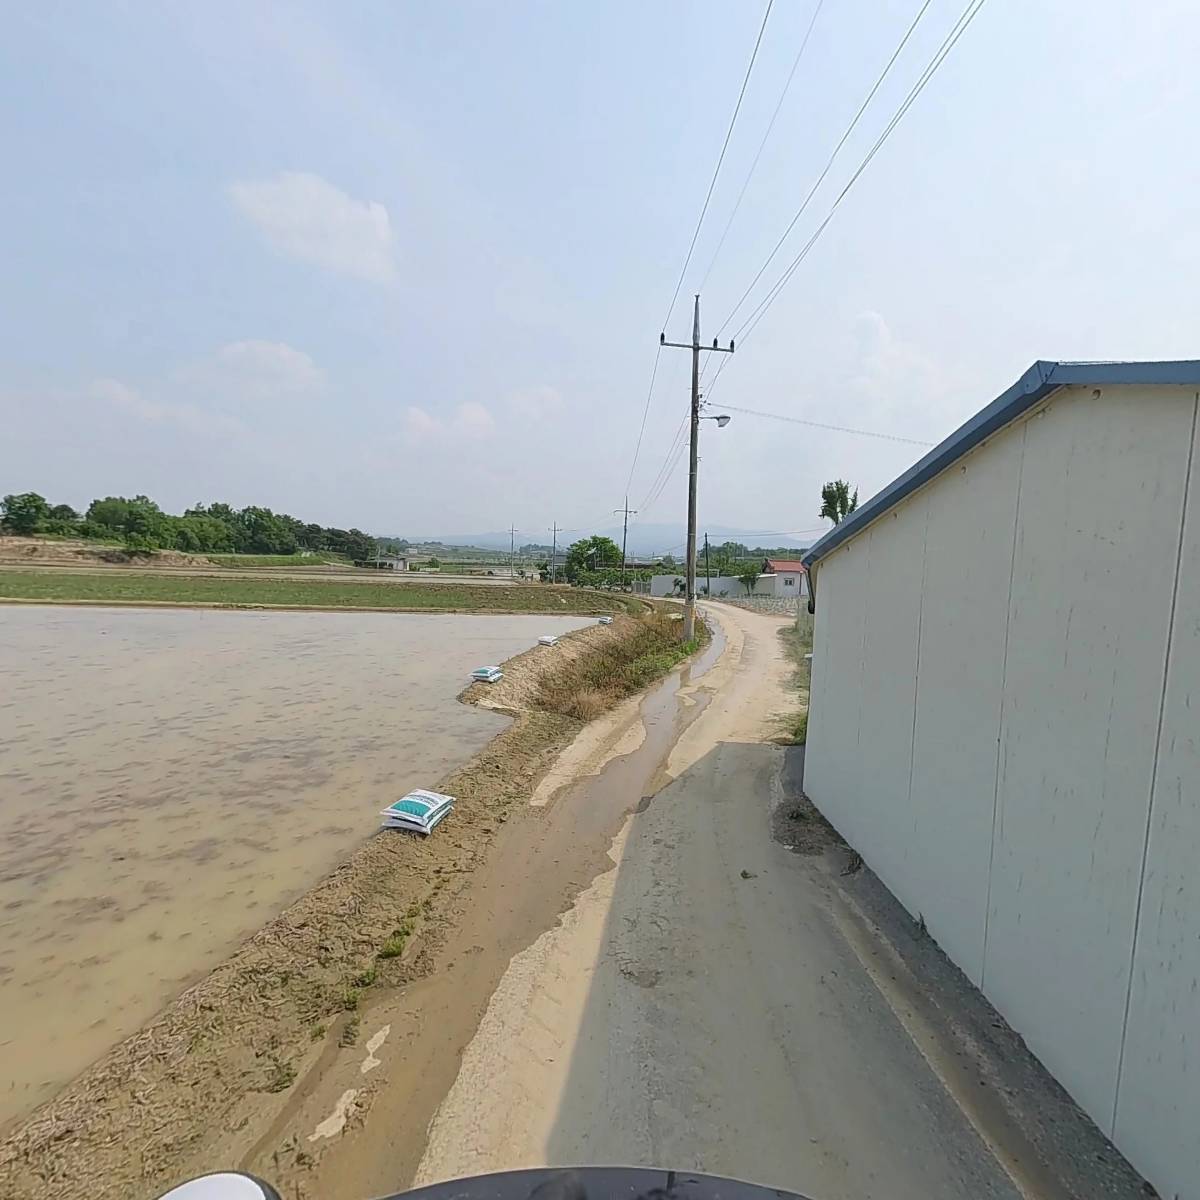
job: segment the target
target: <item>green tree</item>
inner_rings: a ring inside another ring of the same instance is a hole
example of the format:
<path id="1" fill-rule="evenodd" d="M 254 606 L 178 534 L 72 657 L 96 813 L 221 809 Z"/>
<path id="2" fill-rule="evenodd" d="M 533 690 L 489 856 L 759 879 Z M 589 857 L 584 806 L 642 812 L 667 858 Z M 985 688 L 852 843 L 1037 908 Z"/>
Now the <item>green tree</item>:
<path id="1" fill-rule="evenodd" d="M 352 559 L 366 559 L 374 556 L 377 551 L 377 545 L 374 538 L 360 530 L 352 527 L 347 533 L 349 552 Z"/>
<path id="2" fill-rule="evenodd" d="M 18 494 L 7 494 L 0 503 L 0 512 L 5 527 L 13 533 L 21 535 L 34 534 L 49 516 L 50 508 L 44 497 L 34 492 Z"/>
<path id="3" fill-rule="evenodd" d="M 223 543 L 228 551 L 237 552 L 245 552 L 248 533 L 246 528 L 239 519 L 239 514 L 227 503 L 214 503 L 207 506 L 197 505 L 185 510 L 184 518 L 199 517 L 209 517 L 221 523 L 228 532 L 228 541 Z"/>
<path id="4" fill-rule="evenodd" d="M 567 550 L 564 566 L 564 574 L 568 582 L 574 583 L 579 575 L 588 570 L 594 571 L 606 567 L 619 567 L 621 560 L 621 550 L 611 538 L 596 535 L 573 543 Z"/>
<path id="5" fill-rule="evenodd" d="M 126 550 L 133 554 L 152 554 L 159 548 L 158 544 L 145 535 L 137 533 L 127 533 L 124 536 Z"/>
<path id="6" fill-rule="evenodd" d="M 182 517 L 173 519 L 174 533 L 173 544 L 175 548 L 185 552 L 198 553 L 211 552 L 216 553 L 233 551 L 233 539 L 231 531 L 225 523 L 216 518 L 204 513 L 189 512 Z"/>
<path id="7" fill-rule="evenodd" d="M 326 530 L 317 524 L 305 524 L 296 532 L 297 540 L 302 547 L 312 550 L 326 549 Z"/>
<path id="8" fill-rule="evenodd" d="M 112 534 L 120 534 L 124 532 L 130 503 L 126 498 L 109 496 L 103 499 L 94 499 L 89 506 L 86 515 L 86 520 L 90 525 L 106 530 Z"/>
<path id="9" fill-rule="evenodd" d="M 739 581 L 745 587 L 747 595 L 752 594 L 755 586 L 761 574 L 756 568 L 750 567 L 742 571 L 738 576 Z"/>
<path id="10" fill-rule="evenodd" d="M 174 537 L 173 519 L 162 512 L 157 504 L 144 495 L 139 495 L 127 502 L 127 506 L 123 534 L 127 548 L 138 551 L 150 550 L 172 546 Z"/>
<path id="11" fill-rule="evenodd" d="M 846 480 L 838 479 L 826 483 L 821 490 L 822 503 L 819 516 L 830 519 L 836 526 L 857 507 L 858 497 L 857 487 L 851 492 L 850 485 Z"/>
<path id="12" fill-rule="evenodd" d="M 68 505 L 64 504 L 51 506 L 48 517 L 41 523 L 40 530 L 44 534 L 73 535 L 78 536 L 80 532 L 80 518 L 78 512 Z"/>
<path id="13" fill-rule="evenodd" d="M 294 554 L 298 544 L 294 530 L 287 516 L 274 514 L 268 507 L 248 506 L 237 513 L 237 522 L 243 534 L 238 550 L 254 554 Z"/>

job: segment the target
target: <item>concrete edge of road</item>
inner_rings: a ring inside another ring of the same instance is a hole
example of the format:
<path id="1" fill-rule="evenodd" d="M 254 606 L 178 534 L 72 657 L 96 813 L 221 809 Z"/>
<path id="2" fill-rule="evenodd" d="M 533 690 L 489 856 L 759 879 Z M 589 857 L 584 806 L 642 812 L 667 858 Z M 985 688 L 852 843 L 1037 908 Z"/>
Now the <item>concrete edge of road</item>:
<path id="1" fill-rule="evenodd" d="M 598 607 L 589 611 L 565 611 L 552 609 L 464 608 L 445 608 L 437 607 L 297 604 L 292 605 L 253 602 L 179 601 L 149 599 L 37 598 L 0 596 L 0 605 L 28 605 L 46 607 L 79 607 L 189 609 L 221 611 L 312 612 L 337 613 L 375 613 L 429 615 L 537 616 L 594 618 L 607 615 L 623 615 Z"/>
<path id="2" fill-rule="evenodd" d="M 840 908 L 839 922 L 860 960 L 920 1051 L 1022 1194 L 1033 1200 L 1128 1200 L 1156 1193 L 1033 1054 L 1024 1041 L 913 918 L 853 848 L 837 837 L 823 861 Z M 797 785 L 802 775 L 802 755 L 797 755 L 781 769 L 776 801 L 781 804 L 808 798 Z"/>

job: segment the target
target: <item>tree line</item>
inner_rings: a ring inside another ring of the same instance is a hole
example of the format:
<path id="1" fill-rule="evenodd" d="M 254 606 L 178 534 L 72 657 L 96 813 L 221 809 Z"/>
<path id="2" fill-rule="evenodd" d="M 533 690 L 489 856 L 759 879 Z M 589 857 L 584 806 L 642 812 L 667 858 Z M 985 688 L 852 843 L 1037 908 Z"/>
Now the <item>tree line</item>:
<path id="1" fill-rule="evenodd" d="M 582 586 L 604 586 L 649 579 L 654 575 L 685 569 L 685 558 L 676 559 L 671 553 L 659 556 L 652 567 L 629 567 L 622 573 L 620 548 L 613 540 L 596 534 L 567 546 L 558 578 Z M 771 547 L 751 546 L 732 540 L 708 545 L 707 564 L 703 543 L 698 549 L 698 570 L 702 574 L 707 570 L 714 576 L 738 577 L 751 591 L 760 573 L 764 560 L 770 558 L 797 558 L 800 552 L 795 546 Z M 536 563 L 544 582 L 549 579 L 549 558 Z"/>
<path id="2" fill-rule="evenodd" d="M 403 551 L 410 546 L 404 539 L 378 539 L 359 530 L 320 526 L 258 505 L 235 509 L 227 503 L 199 504 L 177 516 L 165 512 L 147 496 L 96 498 L 82 514 L 67 504 L 51 504 L 36 492 L 5 495 L 0 502 L 0 526 L 10 534 L 71 536 L 121 544 L 136 553 L 167 549 L 196 553 L 235 553 L 285 555 L 301 551 L 326 552 L 361 561 L 380 550 Z M 595 535 L 568 546 L 562 574 L 568 582 L 587 584 L 620 582 L 621 551 L 614 540 Z M 794 556 L 797 550 L 787 547 L 751 547 L 732 540 L 708 547 L 708 565 L 713 575 L 749 575 L 764 558 Z M 857 508 L 858 492 L 840 478 L 823 485 L 820 515 L 837 524 Z M 658 566 L 667 571 L 675 569 L 677 562 L 671 555 L 663 555 Z M 626 571 L 626 579 L 645 578 L 653 572 L 642 569 Z M 549 573 L 549 561 L 537 564 L 544 579 Z"/>
<path id="3" fill-rule="evenodd" d="M 67 504 L 52 504 L 35 492 L 5 495 L 0 502 L 0 522 L 6 532 L 22 535 L 56 535 L 119 543 L 135 553 L 167 549 L 198 553 L 233 553 L 285 555 L 302 551 L 327 552 L 354 560 L 372 557 L 381 547 L 379 540 L 360 530 L 325 527 L 256 505 L 237 509 L 226 503 L 199 504 L 176 516 L 165 512 L 148 496 L 96 498 L 82 514 Z M 403 549 L 408 543 L 387 538 L 387 549 Z"/>

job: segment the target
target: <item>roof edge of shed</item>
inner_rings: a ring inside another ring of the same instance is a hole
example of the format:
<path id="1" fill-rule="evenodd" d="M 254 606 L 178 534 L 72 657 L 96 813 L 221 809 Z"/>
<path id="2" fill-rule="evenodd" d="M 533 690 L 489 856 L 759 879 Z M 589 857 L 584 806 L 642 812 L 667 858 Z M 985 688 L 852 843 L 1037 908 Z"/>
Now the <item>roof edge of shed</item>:
<path id="1" fill-rule="evenodd" d="M 1067 386 L 1116 386 L 1127 385 L 1200 386 L 1200 360 L 1117 362 L 1071 362 L 1038 360 L 1012 385 L 889 484 L 817 541 L 801 560 L 806 570 L 945 470 L 961 457 L 1059 388 Z"/>

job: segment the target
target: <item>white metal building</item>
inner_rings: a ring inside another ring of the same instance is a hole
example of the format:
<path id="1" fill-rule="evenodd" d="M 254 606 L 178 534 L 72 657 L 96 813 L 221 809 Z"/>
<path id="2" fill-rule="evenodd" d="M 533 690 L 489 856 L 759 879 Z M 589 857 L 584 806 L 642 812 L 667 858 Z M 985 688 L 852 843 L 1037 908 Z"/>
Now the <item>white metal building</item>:
<path id="1" fill-rule="evenodd" d="M 1038 363 L 1001 396 L 818 543 L 805 557 L 816 615 L 805 787 L 810 797 L 973 982 L 977 984 L 1100 1127 L 1164 1196 L 1200 1198 L 1200 450 L 1197 431 L 1200 363 Z"/>

